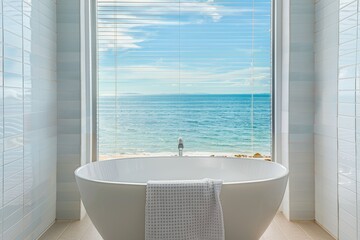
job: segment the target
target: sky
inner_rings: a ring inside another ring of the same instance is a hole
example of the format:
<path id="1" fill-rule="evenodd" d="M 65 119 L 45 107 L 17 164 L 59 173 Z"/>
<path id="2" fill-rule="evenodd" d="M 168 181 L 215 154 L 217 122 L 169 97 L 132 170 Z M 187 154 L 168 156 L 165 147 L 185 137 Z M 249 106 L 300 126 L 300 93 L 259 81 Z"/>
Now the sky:
<path id="1" fill-rule="evenodd" d="M 143 94 L 141 95 L 164 94 L 222 94 L 271 93 L 271 0 L 117 0 L 98 0 L 98 66 L 99 96 L 105 96 Z"/>

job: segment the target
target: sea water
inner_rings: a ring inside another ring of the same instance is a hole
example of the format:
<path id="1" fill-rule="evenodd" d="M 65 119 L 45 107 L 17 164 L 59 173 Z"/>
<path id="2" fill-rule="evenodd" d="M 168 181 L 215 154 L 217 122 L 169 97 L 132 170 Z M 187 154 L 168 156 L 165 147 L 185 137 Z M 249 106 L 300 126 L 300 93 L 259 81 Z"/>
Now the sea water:
<path id="1" fill-rule="evenodd" d="M 229 155 L 236 154 L 252 155 L 258 153 L 264 156 L 271 156 L 272 141 L 272 107 L 270 94 L 248 94 L 226 95 L 201 94 L 197 95 L 162 95 L 142 96 L 138 95 L 124 96 L 98 96 L 98 146 L 99 156 L 115 156 L 127 155 L 176 154 L 178 153 L 177 142 L 179 137 L 183 138 L 185 147 L 183 153 L 214 155 L 228 153 Z"/>

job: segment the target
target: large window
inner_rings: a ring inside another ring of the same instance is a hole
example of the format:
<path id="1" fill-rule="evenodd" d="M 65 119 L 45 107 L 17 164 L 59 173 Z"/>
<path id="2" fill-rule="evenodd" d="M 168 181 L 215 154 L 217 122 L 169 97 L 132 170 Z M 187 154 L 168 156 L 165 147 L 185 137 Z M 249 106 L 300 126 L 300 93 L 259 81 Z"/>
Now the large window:
<path id="1" fill-rule="evenodd" d="M 272 7 L 271 0 L 101 0 L 97 0 L 97 43 L 98 77 L 97 115 L 98 127 L 98 158 L 104 159 L 144 155 L 178 155 L 177 141 L 180 136 L 184 139 L 184 155 L 221 155 L 271 158 L 272 144 L 272 68 L 271 19 Z"/>

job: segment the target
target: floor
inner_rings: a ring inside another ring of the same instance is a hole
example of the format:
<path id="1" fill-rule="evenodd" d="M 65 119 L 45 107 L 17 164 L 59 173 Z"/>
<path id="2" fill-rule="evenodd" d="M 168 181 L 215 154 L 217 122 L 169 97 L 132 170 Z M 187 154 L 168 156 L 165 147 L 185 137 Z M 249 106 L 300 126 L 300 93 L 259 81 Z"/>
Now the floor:
<path id="1" fill-rule="evenodd" d="M 312 221 L 289 222 L 281 213 L 278 213 L 269 227 L 260 240 L 335 240 L 318 225 Z M 81 221 L 75 221 L 71 222 L 67 221 L 57 221 L 39 240 L 101 240 L 101 237 L 91 222 L 88 216 Z"/>

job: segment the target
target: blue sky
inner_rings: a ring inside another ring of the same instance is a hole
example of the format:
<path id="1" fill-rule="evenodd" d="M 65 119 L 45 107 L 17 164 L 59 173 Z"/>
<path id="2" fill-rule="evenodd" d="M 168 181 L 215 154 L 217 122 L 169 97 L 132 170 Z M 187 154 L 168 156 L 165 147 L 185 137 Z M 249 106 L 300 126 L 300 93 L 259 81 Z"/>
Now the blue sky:
<path id="1" fill-rule="evenodd" d="M 271 89 L 271 23 L 271 0 L 209 0 L 205 1 L 201 0 L 138 0 L 116 1 L 112 4 L 104 0 L 98 0 L 98 25 L 99 95 L 149 94 L 199 94 L 270 93 Z"/>

